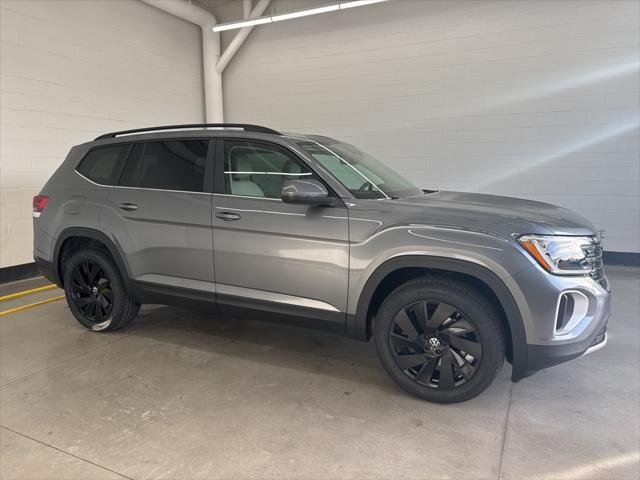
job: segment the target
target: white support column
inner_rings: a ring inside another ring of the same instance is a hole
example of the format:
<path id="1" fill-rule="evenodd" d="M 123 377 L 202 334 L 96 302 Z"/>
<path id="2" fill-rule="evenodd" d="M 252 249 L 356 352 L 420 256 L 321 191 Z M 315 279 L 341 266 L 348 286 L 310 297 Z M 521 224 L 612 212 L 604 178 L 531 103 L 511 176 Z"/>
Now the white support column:
<path id="1" fill-rule="evenodd" d="M 220 41 L 219 34 L 213 32 L 209 26 L 206 27 L 207 33 L 203 26 L 203 61 L 206 119 L 207 123 L 224 123 L 223 92 L 222 75 L 217 71 L 216 66 L 220 56 Z"/>
<path id="2" fill-rule="evenodd" d="M 220 36 L 211 29 L 217 23 L 216 18 L 209 12 L 185 0 L 141 0 L 144 2 L 168 13 L 200 26 L 202 30 L 202 37 L 204 80 L 205 114 L 207 123 L 222 123 L 224 119 L 222 84 L 222 78 L 216 66 L 220 57 Z"/>
<path id="3" fill-rule="evenodd" d="M 240 29 L 218 60 L 216 67 L 217 72 L 221 75 L 224 70 L 235 54 L 237 52 L 253 29 L 253 26 Z M 270 2 L 270 0 L 259 0 L 246 19 L 252 19 L 260 17 L 264 13 Z M 244 2 L 243 4 L 243 8 L 247 8 Z"/>
<path id="4" fill-rule="evenodd" d="M 252 9 L 252 0 L 242 0 L 243 12 L 243 19 L 248 19 Z"/>

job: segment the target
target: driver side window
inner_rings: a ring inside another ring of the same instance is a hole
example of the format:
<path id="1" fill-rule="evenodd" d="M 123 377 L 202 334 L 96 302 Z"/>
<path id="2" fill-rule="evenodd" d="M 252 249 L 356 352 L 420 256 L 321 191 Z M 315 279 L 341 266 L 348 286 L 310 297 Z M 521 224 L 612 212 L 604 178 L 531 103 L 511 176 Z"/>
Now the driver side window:
<path id="1" fill-rule="evenodd" d="M 225 193 L 234 195 L 255 197 L 280 198 L 283 185 L 288 180 L 314 176 L 308 167 L 287 150 L 276 145 L 258 142 L 231 140 L 224 140 L 224 169 Z"/>

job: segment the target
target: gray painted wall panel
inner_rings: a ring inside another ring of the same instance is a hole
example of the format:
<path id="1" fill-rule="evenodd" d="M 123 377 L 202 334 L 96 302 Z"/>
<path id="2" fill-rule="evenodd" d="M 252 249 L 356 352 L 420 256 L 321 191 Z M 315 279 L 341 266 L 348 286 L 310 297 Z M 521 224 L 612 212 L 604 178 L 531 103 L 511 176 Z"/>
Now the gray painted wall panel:
<path id="1" fill-rule="evenodd" d="M 285 131 L 327 134 L 356 143 L 397 168 L 425 188 L 464 190 L 516 196 L 554 203 L 574 209 L 608 231 L 607 250 L 640 252 L 640 186 L 639 109 L 640 23 L 638 1 L 449 1 L 398 0 L 387 3 L 257 27 L 224 73 L 226 120 L 254 122 Z M 271 9 L 280 12 L 325 2 L 276 0 Z M 236 19 L 241 13 L 235 5 L 218 14 L 222 21 Z"/>

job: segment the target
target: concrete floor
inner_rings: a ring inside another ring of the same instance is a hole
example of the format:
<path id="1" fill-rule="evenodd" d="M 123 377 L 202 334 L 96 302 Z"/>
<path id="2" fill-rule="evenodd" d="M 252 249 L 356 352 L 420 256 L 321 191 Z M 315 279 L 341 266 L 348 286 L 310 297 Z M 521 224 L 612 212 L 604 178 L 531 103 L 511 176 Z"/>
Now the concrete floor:
<path id="1" fill-rule="evenodd" d="M 329 334 L 255 322 L 209 319 L 201 313 L 165 307 L 145 307 L 137 321 L 122 333 L 90 334 L 75 321 L 62 301 L 0 317 L 0 478 L 27 478 L 226 478 L 466 478 L 470 479 L 565 478 L 639 479 L 640 269 L 608 268 L 614 291 L 614 314 L 610 323 L 608 347 L 594 354 L 542 372 L 515 385 L 509 381 L 510 368 L 507 364 L 492 387 L 477 399 L 450 407 L 426 403 L 404 394 L 379 367 L 373 346 Z M 57 289 L 2 304 L 2 309 L 60 294 Z"/>

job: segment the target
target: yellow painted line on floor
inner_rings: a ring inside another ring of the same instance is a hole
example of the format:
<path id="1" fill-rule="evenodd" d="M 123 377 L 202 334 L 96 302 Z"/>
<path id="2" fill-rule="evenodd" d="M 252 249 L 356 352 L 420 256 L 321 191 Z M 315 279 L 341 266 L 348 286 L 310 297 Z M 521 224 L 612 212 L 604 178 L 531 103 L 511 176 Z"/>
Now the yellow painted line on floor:
<path id="1" fill-rule="evenodd" d="M 29 304 L 13 308 L 6 310 L 0 311 L 0 317 L 6 315 L 24 310 L 60 300 L 65 298 L 65 295 L 62 295 L 50 298 Z"/>
<path id="2" fill-rule="evenodd" d="M 0 296 L 0 301 L 8 300 L 10 299 L 19 297 L 33 293 L 48 290 L 54 288 L 58 288 L 56 284 L 52 284 L 40 287 L 39 287 L 10 294 L 2 296 Z"/>

